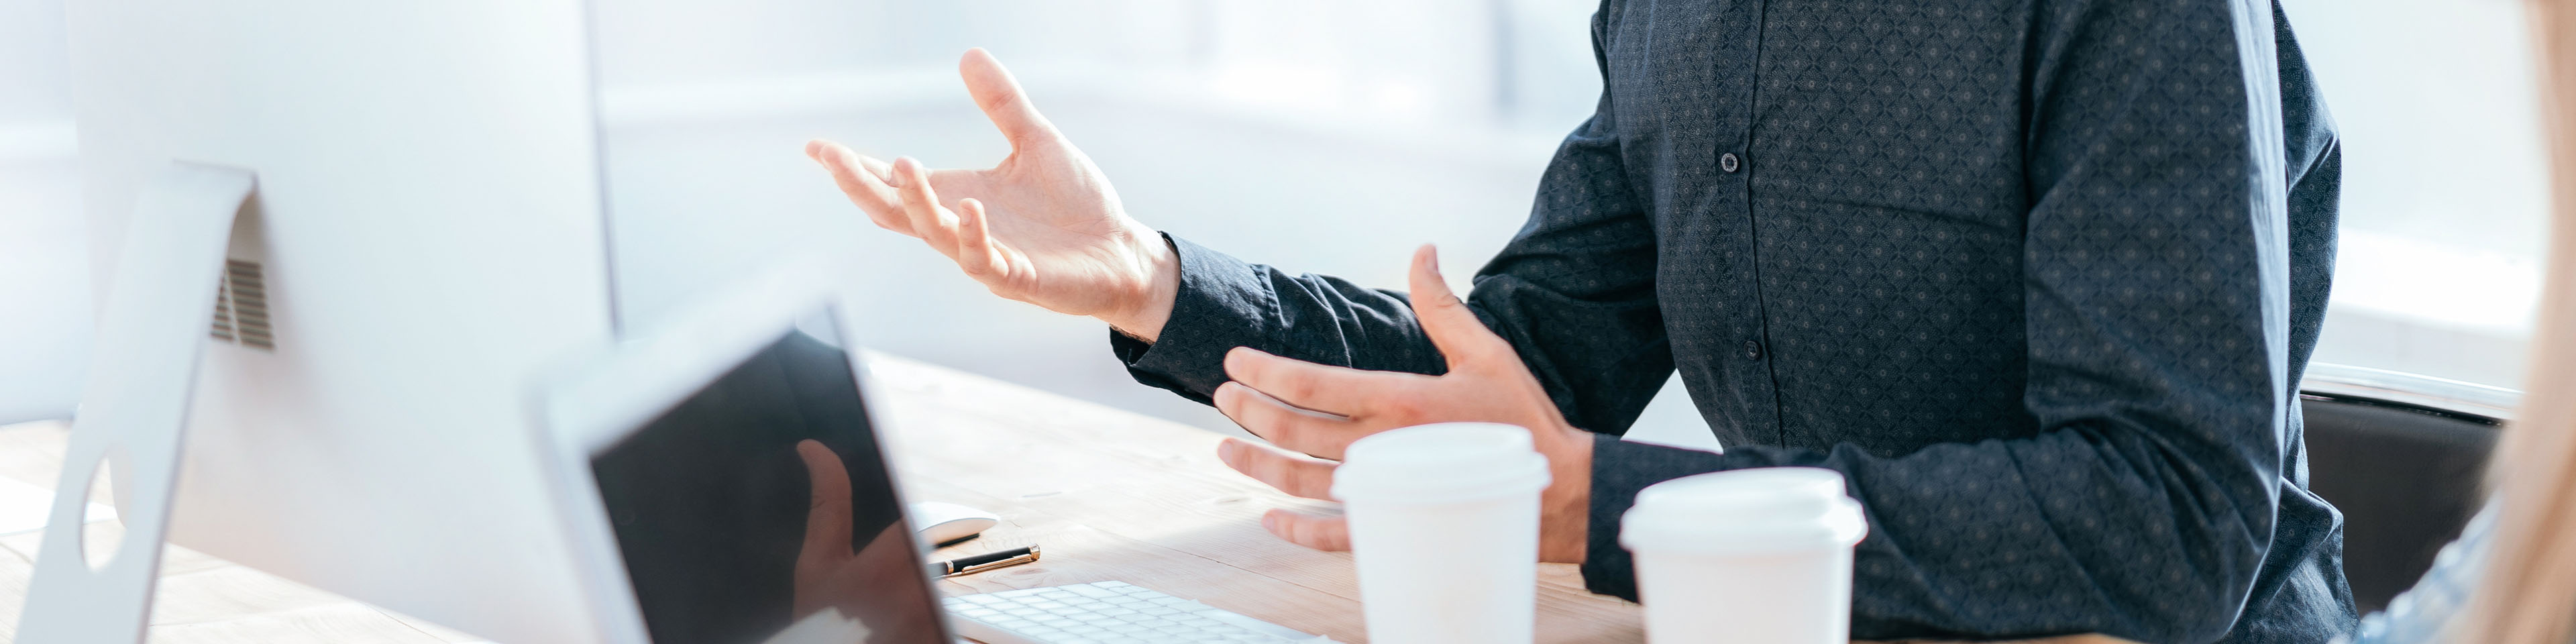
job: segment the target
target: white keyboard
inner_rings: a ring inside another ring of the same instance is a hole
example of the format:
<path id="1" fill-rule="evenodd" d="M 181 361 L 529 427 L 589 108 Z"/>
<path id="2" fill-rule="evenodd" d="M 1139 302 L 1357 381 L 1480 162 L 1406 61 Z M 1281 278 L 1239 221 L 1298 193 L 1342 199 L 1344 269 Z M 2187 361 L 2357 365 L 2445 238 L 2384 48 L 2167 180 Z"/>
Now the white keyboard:
<path id="1" fill-rule="evenodd" d="M 1316 636 L 1122 582 L 1103 582 L 949 597 L 945 605 L 961 635 L 988 644 L 1200 644 L 1204 643 L 1317 644 L 1333 642 L 1328 638 Z"/>

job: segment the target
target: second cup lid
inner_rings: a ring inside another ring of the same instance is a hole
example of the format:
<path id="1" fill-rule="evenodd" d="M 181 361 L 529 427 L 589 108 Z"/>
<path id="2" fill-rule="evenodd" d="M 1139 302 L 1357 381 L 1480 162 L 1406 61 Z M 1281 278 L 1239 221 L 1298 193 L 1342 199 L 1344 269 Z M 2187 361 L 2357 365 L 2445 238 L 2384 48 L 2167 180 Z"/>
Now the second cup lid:
<path id="1" fill-rule="evenodd" d="M 1633 506 L 1623 515 L 1620 540 L 1624 547 L 1662 550 L 1741 553 L 1852 546 L 1866 534 L 1866 520 L 1857 502 L 1846 495 L 1844 475 L 1828 468 L 1778 467 L 1727 471 L 1685 477 L 1655 484 L 1640 491 Z"/>

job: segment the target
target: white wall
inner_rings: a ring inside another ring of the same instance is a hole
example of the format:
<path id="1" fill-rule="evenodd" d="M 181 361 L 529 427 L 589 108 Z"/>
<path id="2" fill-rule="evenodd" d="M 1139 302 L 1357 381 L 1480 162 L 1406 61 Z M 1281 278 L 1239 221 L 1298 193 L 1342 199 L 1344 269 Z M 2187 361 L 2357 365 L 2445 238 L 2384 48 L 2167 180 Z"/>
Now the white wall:
<path id="1" fill-rule="evenodd" d="M 67 89 L 61 0 L 0 0 L 0 423 L 68 416 L 77 399 L 90 339 L 91 312 L 85 230 L 82 225 L 75 138 Z"/>
<path id="2" fill-rule="evenodd" d="M 2342 238 L 2334 301 L 2315 359 L 2512 387 L 2523 381 L 2525 347 L 2536 310 L 2548 201 L 2545 149 L 2523 3 L 2516 0 L 2460 0 L 2430 4 L 2405 0 L 2283 0 L 2344 141 Z"/>

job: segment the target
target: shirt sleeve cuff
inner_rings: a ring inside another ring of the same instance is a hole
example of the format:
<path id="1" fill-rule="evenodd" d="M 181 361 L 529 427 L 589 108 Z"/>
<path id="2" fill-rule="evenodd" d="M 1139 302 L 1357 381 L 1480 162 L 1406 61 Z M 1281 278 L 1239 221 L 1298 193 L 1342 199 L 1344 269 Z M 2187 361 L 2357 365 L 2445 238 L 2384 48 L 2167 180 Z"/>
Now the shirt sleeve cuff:
<path id="1" fill-rule="evenodd" d="M 1210 403 L 1210 392 L 1227 380 L 1221 363 L 1226 352 L 1241 345 L 1279 354 L 1273 320 L 1278 298 L 1257 266 L 1165 233 L 1180 261 L 1180 280 L 1171 314 L 1154 342 L 1149 344 L 1114 330 L 1110 331 L 1111 349 L 1138 382 L 1171 391 L 1200 403 Z"/>
<path id="2" fill-rule="evenodd" d="M 1587 588 L 1592 592 L 1616 596 L 1633 602 L 1638 600 L 1632 559 L 1619 542 L 1620 517 L 1633 505 L 1636 494 L 1648 485 L 1680 477 L 1727 469 L 1724 457 L 1718 453 L 1626 441 L 1610 434 L 1594 435 L 1586 558 L 1580 569 Z"/>

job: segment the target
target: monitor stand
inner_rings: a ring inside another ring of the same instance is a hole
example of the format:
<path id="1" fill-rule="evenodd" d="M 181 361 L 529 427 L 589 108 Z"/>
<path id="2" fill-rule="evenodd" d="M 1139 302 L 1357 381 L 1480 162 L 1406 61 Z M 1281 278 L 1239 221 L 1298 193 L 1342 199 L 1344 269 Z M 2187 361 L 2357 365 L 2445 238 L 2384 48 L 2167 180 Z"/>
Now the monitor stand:
<path id="1" fill-rule="evenodd" d="M 145 634 L 179 465 L 184 430 L 200 355 L 206 343 L 232 224 L 251 196 L 255 181 L 248 171 L 181 162 L 158 174 L 139 195 L 99 322 L 87 379 L 15 641 L 24 644 L 141 643 Z M 101 566 L 89 565 L 83 537 L 91 483 L 113 457 L 119 495 L 128 500 L 120 513 L 125 530 L 116 549 Z"/>

